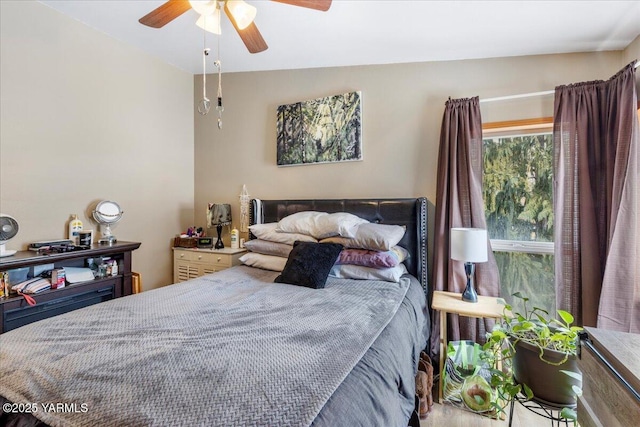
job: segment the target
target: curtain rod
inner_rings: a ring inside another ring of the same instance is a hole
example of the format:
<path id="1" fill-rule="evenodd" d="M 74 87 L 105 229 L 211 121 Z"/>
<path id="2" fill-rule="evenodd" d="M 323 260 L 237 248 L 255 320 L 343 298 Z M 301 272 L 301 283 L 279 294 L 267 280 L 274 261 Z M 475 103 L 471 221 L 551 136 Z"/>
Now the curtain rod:
<path id="1" fill-rule="evenodd" d="M 491 102 L 504 100 L 508 100 L 521 98 L 550 95 L 555 93 L 555 90 L 550 90 L 546 91 L 536 92 L 522 94 L 510 95 L 499 97 L 490 98 L 484 99 L 479 100 L 480 103 Z M 634 68 L 638 68 L 640 65 L 640 61 L 636 61 Z"/>
<path id="2" fill-rule="evenodd" d="M 547 91 L 536 92 L 521 94 L 498 97 L 482 99 L 479 100 L 480 103 L 490 102 L 513 99 L 530 97 L 550 95 L 555 93 L 555 90 L 551 90 Z"/>

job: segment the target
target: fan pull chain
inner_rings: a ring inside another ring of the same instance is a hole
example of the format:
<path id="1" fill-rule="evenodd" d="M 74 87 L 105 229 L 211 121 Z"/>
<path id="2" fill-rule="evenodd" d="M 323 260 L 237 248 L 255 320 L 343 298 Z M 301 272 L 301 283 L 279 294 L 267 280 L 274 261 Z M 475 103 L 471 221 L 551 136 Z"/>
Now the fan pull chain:
<path id="1" fill-rule="evenodd" d="M 205 115 L 209 112 L 211 107 L 211 101 L 207 98 L 206 93 L 206 56 L 208 56 L 210 49 L 207 48 L 203 50 L 203 97 L 199 103 L 198 107 L 198 111 L 201 115 Z"/>
<path id="2" fill-rule="evenodd" d="M 217 56 L 218 54 L 217 60 L 213 63 L 217 67 L 218 73 L 218 80 L 217 101 L 217 105 L 216 109 L 218 112 L 218 117 L 217 121 L 218 129 L 222 130 L 222 115 L 224 108 L 222 102 L 222 77 L 220 55 L 220 40 L 222 34 L 218 35 L 217 44 L 218 49 Z M 218 28 L 221 28 L 221 13 L 218 13 Z M 218 2 L 218 8 L 220 8 L 220 4 Z"/>
<path id="3" fill-rule="evenodd" d="M 219 59 L 214 63 L 218 70 L 218 84 L 217 101 L 217 105 L 216 109 L 218 112 L 218 128 L 222 130 L 222 115 L 224 108 L 222 102 L 222 82 L 221 63 Z"/>
<path id="4" fill-rule="evenodd" d="M 206 97 L 206 57 L 208 56 L 210 49 L 206 47 L 206 31 L 203 30 L 203 97 L 200 101 L 197 108 L 199 113 L 202 115 L 206 115 L 210 110 L 211 104 L 210 100 Z M 206 23 L 206 15 L 204 18 Z"/>

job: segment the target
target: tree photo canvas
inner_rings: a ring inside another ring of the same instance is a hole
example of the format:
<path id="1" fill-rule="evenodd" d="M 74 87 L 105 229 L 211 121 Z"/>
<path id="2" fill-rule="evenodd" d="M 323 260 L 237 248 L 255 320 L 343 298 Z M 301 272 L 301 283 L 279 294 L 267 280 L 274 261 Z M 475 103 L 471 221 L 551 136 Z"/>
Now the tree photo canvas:
<path id="1" fill-rule="evenodd" d="M 361 131 L 361 92 L 357 91 L 343 94 L 278 106 L 277 113 L 277 166 L 285 166 L 332 162 L 355 161 L 362 160 Z"/>

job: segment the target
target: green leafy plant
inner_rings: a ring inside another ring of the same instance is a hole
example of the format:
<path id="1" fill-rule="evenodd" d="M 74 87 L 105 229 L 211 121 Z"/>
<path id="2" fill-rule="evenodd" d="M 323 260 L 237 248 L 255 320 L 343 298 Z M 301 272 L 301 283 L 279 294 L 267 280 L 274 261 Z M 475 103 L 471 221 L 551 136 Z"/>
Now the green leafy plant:
<path id="1" fill-rule="evenodd" d="M 508 312 L 512 312 L 512 305 L 506 305 L 502 324 L 498 327 L 502 328 L 512 348 L 519 341 L 523 341 L 538 347 L 540 360 L 550 364 L 560 365 L 566 362 L 569 356 L 577 354 L 578 334 L 584 328 L 570 325 L 574 322 L 574 318 L 569 312 L 562 310 L 556 310 L 561 319 L 549 318 L 548 311 L 535 307 L 529 312 L 527 306 L 529 299 L 516 292 L 513 296 L 522 300 L 524 309 L 522 313 L 513 313 L 513 317 L 509 316 Z M 555 350 L 565 355 L 558 363 L 544 358 L 544 349 Z"/>
<path id="2" fill-rule="evenodd" d="M 508 403 L 521 393 L 529 400 L 535 396 L 527 384 L 519 384 L 514 378 L 512 366 L 512 360 L 516 353 L 519 341 L 526 343 L 538 349 L 538 356 L 540 360 L 550 365 L 559 366 L 563 364 L 572 356 L 576 355 L 579 341 L 578 334 L 583 328 L 576 326 L 572 326 L 575 318 L 565 310 L 556 310 L 560 319 L 550 318 L 547 311 L 536 307 L 529 310 L 527 306 L 529 299 L 516 292 L 513 296 L 522 302 L 523 310 L 515 313 L 512 306 L 505 303 L 501 320 L 487 336 L 487 340 L 483 347 L 483 357 L 494 367 L 501 366 L 500 369 L 492 369 L 492 375 L 491 384 L 497 392 L 498 399 L 494 403 L 494 407 L 502 412 Z M 561 416 L 568 419 L 575 420 L 576 416 L 574 409 L 566 407 L 562 409 Z M 546 356 L 546 350 L 552 350 L 561 354 L 560 360 L 552 360 Z M 580 380 L 580 374 L 572 371 L 560 370 L 569 377 Z M 580 388 L 572 385 L 572 389 L 577 397 L 581 394 Z"/>

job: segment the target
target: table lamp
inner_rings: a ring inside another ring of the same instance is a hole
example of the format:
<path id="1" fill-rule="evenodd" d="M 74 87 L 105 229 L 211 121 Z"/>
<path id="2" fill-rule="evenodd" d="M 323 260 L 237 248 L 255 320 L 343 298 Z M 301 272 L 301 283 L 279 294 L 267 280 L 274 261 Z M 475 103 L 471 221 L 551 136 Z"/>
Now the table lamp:
<path id="1" fill-rule="evenodd" d="M 477 294 L 474 287 L 474 281 L 475 263 L 488 261 L 487 244 L 487 230 L 475 228 L 452 228 L 450 236 L 451 260 L 464 261 L 465 271 L 467 278 L 466 288 L 462 294 L 462 301 L 477 303 Z"/>
<path id="2" fill-rule="evenodd" d="M 214 247 L 217 249 L 225 248 L 221 238 L 222 230 L 222 226 L 231 224 L 232 220 L 231 213 L 231 208 L 230 204 L 223 204 L 210 203 L 208 206 L 208 221 L 210 227 L 216 226 L 217 232 L 218 237 Z"/>

